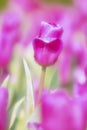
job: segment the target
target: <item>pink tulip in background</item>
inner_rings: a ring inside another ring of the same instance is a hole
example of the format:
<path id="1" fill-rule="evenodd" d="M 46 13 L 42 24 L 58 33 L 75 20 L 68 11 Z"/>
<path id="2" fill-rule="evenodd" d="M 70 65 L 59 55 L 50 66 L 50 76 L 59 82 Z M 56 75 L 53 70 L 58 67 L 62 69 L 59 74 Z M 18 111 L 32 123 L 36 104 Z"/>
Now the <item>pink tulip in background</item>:
<path id="1" fill-rule="evenodd" d="M 11 58 L 12 58 L 13 50 L 15 43 L 17 43 L 19 41 L 20 37 L 20 28 L 19 30 L 20 24 L 20 20 L 17 14 L 11 12 L 7 12 L 9 13 L 4 14 L 3 18 L 3 22 L 2 27 L 0 34 L 0 68 L 6 68 L 10 62 Z"/>
<path id="2" fill-rule="evenodd" d="M 4 35 L 6 35 L 12 40 L 10 41 L 14 43 L 18 42 L 19 38 L 20 40 L 20 30 L 21 20 L 19 15 L 15 12 L 13 12 L 9 11 L 9 12 L 4 13 L 3 20 L 2 28 L 2 32 L 6 34 Z"/>
<path id="3" fill-rule="evenodd" d="M 0 87 L 0 130 L 7 130 L 8 126 L 7 122 L 8 124 L 8 90 L 6 88 L 2 87 Z"/>
<path id="4" fill-rule="evenodd" d="M 41 1 L 39 0 L 31 0 L 33 1 L 29 0 L 31 1 L 25 0 L 13 0 L 13 2 L 17 4 L 21 7 L 26 11 L 31 11 L 39 7 Z"/>
<path id="5" fill-rule="evenodd" d="M 79 99 L 71 98 L 67 93 L 62 90 L 63 91 L 58 91 L 51 93 L 46 93 L 42 98 L 41 108 L 42 116 L 42 123 L 43 129 L 48 130 L 85 130 L 86 126 L 86 122 L 85 113 L 84 109 Z"/>
<path id="6" fill-rule="evenodd" d="M 54 93 L 48 93 L 42 97 L 42 107 L 41 105 L 42 113 L 42 121 L 43 129 L 48 130 L 70 130 L 71 127 L 70 112 L 69 100 L 70 100 L 68 96 L 67 97 L 66 93 L 62 92 L 58 92 Z"/>

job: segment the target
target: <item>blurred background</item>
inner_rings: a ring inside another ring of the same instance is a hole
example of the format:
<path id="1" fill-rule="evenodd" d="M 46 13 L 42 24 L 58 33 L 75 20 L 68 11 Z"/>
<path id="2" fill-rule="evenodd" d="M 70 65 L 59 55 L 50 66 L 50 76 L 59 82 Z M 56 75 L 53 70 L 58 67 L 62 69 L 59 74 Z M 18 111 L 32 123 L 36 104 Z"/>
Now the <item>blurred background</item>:
<path id="1" fill-rule="evenodd" d="M 12 47 L 8 50 L 9 58 L 7 58 L 7 62 L 4 65 L 2 61 L 0 64 L 1 83 L 2 85 L 5 80 L 5 84 L 9 90 L 10 96 L 9 106 L 10 110 L 10 121 L 12 118 L 12 124 L 10 129 L 13 130 L 24 130 L 25 126 L 23 125 L 24 123 L 24 110 L 25 102 L 21 103 L 20 104 L 20 100 L 24 98 L 26 94 L 26 77 L 24 69 L 23 60 L 24 59 L 25 59 L 30 68 L 31 75 L 33 83 L 33 87 L 35 94 L 38 89 L 38 84 L 40 77 L 41 67 L 35 62 L 33 54 L 32 42 L 35 37 L 38 36 L 40 28 L 41 21 L 47 21 L 45 22 L 60 24 L 63 28 L 64 31 L 62 39 L 63 41 L 63 50 L 56 64 L 48 68 L 47 69 L 45 81 L 45 86 L 50 89 L 58 88 L 62 88 L 66 89 L 71 93 L 69 94 L 73 95 L 73 90 L 75 85 L 78 84 L 84 85 L 86 83 L 87 79 L 87 0 L 32 0 L 0 0 L 0 37 L 2 32 L 5 32 L 6 43 L 10 48 L 10 41 L 12 41 Z M 2 58 L 2 54 L 4 55 L 5 46 L 3 46 L 0 51 L 0 59 Z M 16 105 L 18 106 L 15 111 L 15 109 Z M 8 28 L 10 28 L 10 32 L 9 33 Z M 14 115 L 16 115 L 15 118 L 14 117 L 13 119 Z M 7 28 L 3 28 L 6 27 L 7 25 Z M 17 102 L 19 105 L 16 104 Z M 1 45 L 1 40 L 0 43 Z M 5 55 L 6 57 L 6 52 Z"/>

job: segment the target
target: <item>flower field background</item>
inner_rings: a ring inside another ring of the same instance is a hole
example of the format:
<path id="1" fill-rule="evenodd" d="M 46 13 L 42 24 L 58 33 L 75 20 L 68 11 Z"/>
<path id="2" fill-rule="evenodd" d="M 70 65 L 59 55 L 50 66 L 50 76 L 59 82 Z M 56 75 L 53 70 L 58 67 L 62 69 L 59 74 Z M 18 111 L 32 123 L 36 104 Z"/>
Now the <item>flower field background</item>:
<path id="1" fill-rule="evenodd" d="M 24 0 L 0 0 L 0 130 L 64 130 L 87 130 L 87 0 Z"/>

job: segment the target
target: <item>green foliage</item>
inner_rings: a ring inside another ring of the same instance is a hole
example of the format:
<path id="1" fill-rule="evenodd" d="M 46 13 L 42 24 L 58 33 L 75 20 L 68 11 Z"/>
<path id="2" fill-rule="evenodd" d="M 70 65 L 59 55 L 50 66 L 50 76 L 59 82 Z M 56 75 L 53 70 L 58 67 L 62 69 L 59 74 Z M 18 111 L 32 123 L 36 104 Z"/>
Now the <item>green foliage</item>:
<path id="1" fill-rule="evenodd" d="M 15 128 L 18 122 L 18 115 L 20 114 L 21 104 L 23 103 L 24 99 L 23 97 L 22 99 L 17 102 L 14 106 L 13 111 L 11 116 L 10 125 L 10 130 L 15 130 Z"/>
<path id="2" fill-rule="evenodd" d="M 54 72 L 54 74 L 51 80 L 50 87 L 51 85 L 51 89 L 52 88 L 58 87 L 58 72 Z"/>
<path id="3" fill-rule="evenodd" d="M 0 0 L 0 9 L 2 9 L 6 7 L 8 0 Z"/>

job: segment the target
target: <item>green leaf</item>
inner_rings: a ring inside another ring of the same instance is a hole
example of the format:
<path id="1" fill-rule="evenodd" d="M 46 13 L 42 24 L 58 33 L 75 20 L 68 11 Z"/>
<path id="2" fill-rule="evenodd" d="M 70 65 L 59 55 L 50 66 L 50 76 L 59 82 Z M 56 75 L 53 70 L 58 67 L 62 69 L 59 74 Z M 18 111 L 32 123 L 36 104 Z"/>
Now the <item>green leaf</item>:
<path id="1" fill-rule="evenodd" d="M 24 67 L 25 71 L 26 81 L 26 121 L 30 121 L 31 119 L 31 117 L 34 111 L 34 97 L 33 90 L 33 86 L 31 78 L 30 70 L 24 58 L 23 60 Z"/>
<path id="2" fill-rule="evenodd" d="M 23 98 L 17 102 L 14 106 L 11 118 L 10 122 L 10 126 L 9 129 L 11 129 L 14 130 L 12 129 L 17 119 L 18 113 L 22 104 L 24 100 L 24 98 Z"/>
<path id="3" fill-rule="evenodd" d="M 55 72 L 51 80 L 50 86 L 52 87 L 50 88 L 54 88 L 58 86 L 58 72 Z"/>
<path id="4" fill-rule="evenodd" d="M 0 0 L 0 9 L 4 9 L 6 7 L 8 0 Z"/>
<path id="5" fill-rule="evenodd" d="M 8 87 L 8 83 L 9 83 L 10 76 L 8 75 L 5 79 L 2 84 L 2 86 L 7 87 Z"/>

